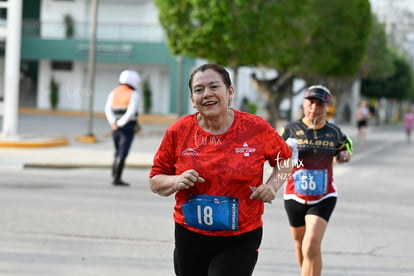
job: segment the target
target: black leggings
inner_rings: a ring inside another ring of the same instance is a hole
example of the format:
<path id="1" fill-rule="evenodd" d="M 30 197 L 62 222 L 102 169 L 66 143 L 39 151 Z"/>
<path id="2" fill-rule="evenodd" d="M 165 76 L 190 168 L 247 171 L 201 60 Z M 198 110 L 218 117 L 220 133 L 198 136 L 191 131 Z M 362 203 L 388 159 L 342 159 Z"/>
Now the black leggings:
<path id="1" fill-rule="evenodd" d="M 202 235 L 188 230 L 180 225 L 175 224 L 175 239 L 174 262 L 175 272 L 177 276 L 227 276 L 231 275 L 244 276 L 251 276 L 258 258 L 258 251 L 262 238 L 262 228 L 257 229 L 240 235 L 227 237 Z"/>

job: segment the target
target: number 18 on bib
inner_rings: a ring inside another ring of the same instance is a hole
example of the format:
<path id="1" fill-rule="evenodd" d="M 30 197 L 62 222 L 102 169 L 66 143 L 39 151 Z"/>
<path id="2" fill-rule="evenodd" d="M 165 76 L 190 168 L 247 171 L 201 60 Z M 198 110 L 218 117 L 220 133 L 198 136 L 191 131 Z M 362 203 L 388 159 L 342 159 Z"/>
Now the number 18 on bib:
<path id="1" fill-rule="evenodd" d="M 225 196 L 198 195 L 196 196 L 192 196 L 182 207 L 186 223 L 191 226 L 197 228 L 210 231 L 229 230 L 234 231 L 238 231 L 238 198 Z"/>

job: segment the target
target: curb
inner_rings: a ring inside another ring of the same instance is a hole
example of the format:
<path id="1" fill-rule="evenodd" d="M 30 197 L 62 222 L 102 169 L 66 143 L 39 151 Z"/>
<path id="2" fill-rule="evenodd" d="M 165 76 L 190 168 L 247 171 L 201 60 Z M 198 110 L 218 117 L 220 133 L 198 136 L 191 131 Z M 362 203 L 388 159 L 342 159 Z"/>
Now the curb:
<path id="1" fill-rule="evenodd" d="M 23 148 L 31 148 L 52 147 L 65 146 L 69 145 L 69 141 L 66 137 L 62 136 L 58 136 L 56 137 L 37 137 L 32 138 L 28 137 L 16 138 L 11 138 L 1 139 L 0 137 L 0 148 L 14 148 L 18 147 Z"/>
<path id="2" fill-rule="evenodd" d="M 113 167 L 112 166 L 108 164 L 73 164 L 65 163 L 67 164 L 51 163 L 25 163 L 24 165 L 23 163 L 23 168 L 52 169 L 68 169 L 91 168 L 95 168 L 100 169 L 105 168 L 109 169 Z M 125 168 L 134 169 L 148 169 L 152 167 L 152 164 L 147 164 L 143 163 L 141 164 L 127 164 L 126 163 Z"/>
<path id="3" fill-rule="evenodd" d="M 145 124 L 163 126 L 168 126 L 175 122 L 178 118 L 177 115 L 150 114 L 139 114 L 138 121 L 139 119 L 140 124 Z M 84 111 L 60 110 L 41 109 L 33 108 L 19 108 L 19 113 L 26 114 L 50 115 L 69 116 L 77 116 L 86 117 L 88 113 Z M 105 114 L 101 112 L 94 112 L 92 117 L 101 118 L 105 118 Z"/>
<path id="4" fill-rule="evenodd" d="M 69 146 L 69 139 L 66 137 L 57 136 L 59 137 L 18 137 L 4 138 L 0 137 L 0 148 L 33 148 L 50 147 Z M 139 123 L 143 125 L 145 124 L 157 126 L 169 126 L 177 120 L 177 115 L 144 114 L 139 114 Z M 19 108 L 19 113 L 24 114 L 49 115 L 60 116 L 81 116 L 85 117 L 87 113 L 83 111 L 59 110 L 28 108 Z M 92 144 L 98 141 L 96 137 L 84 135 L 85 136 L 76 136 L 75 139 L 80 142 L 85 143 Z M 147 135 L 159 135 L 164 133 L 156 130 L 149 130 Z M 105 113 L 94 113 L 93 117 L 105 117 Z M 143 135 L 142 133 L 137 135 Z M 105 135 L 109 137 L 109 134 Z"/>

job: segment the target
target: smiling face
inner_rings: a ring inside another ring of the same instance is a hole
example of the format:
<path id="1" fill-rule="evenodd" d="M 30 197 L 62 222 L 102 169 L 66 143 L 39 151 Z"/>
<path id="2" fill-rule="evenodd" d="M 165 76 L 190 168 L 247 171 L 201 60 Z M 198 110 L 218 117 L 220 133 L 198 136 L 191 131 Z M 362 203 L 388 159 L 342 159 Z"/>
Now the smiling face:
<path id="1" fill-rule="evenodd" d="M 224 83 L 223 78 L 218 72 L 212 69 L 207 69 L 204 71 L 198 71 L 192 76 L 191 85 L 191 98 L 193 105 L 193 107 L 197 109 L 203 117 L 214 117 L 227 114 L 226 112 L 229 108 L 229 104 L 233 96 L 234 90 L 232 86 L 228 86 Z"/>

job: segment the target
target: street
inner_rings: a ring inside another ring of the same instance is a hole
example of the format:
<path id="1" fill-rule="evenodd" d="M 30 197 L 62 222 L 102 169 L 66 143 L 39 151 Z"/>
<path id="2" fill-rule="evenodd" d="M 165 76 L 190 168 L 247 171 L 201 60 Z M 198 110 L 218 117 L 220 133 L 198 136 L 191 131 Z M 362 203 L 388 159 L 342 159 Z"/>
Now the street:
<path id="1" fill-rule="evenodd" d="M 31 169 L 1 168 L 0 194 L 0 276 L 17 275 L 80 275 L 84 276 L 135 275 L 165 276 L 174 275 L 172 262 L 173 240 L 172 197 L 165 198 L 151 193 L 148 187 L 148 169 L 126 169 L 124 178 L 133 185 L 129 188 L 113 188 L 109 182 L 110 169 Z M 339 188 L 339 200 L 327 230 L 323 245 L 323 275 L 390 276 L 414 275 L 414 239 L 412 233 L 414 226 L 414 206 L 412 202 L 414 170 L 414 144 L 406 144 L 402 132 L 391 129 L 380 133 L 373 133 L 368 137 L 367 146 L 364 150 L 355 154 L 351 163 L 343 165 L 335 165 L 335 181 Z M 280 191 L 273 204 L 266 204 L 264 219 L 264 236 L 254 276 L 267 276 L 274 275 L 287 276 L 300 275 L 294 256 L 293 242 L 290 233 Z"/>
<path id="2" fill-rule="evenodd" d="M 170 275 L 171 268 L 172 228 L 171 210 L 168 202 L 172 203 L 171 199 L 162 199 L 150 193 L 147 184 L 148 170 L 130 170 L 124 174 L 127 179 L 135 179 L 133 188 L 115 188 L 109 185 L 109 170 L 78 169 L 74 170 L 38 170 L 26 169 L 22 171 L 2 172 L 0 203 L 2 210 L 0 232 L 0 275 L 150 275 Z"/>

